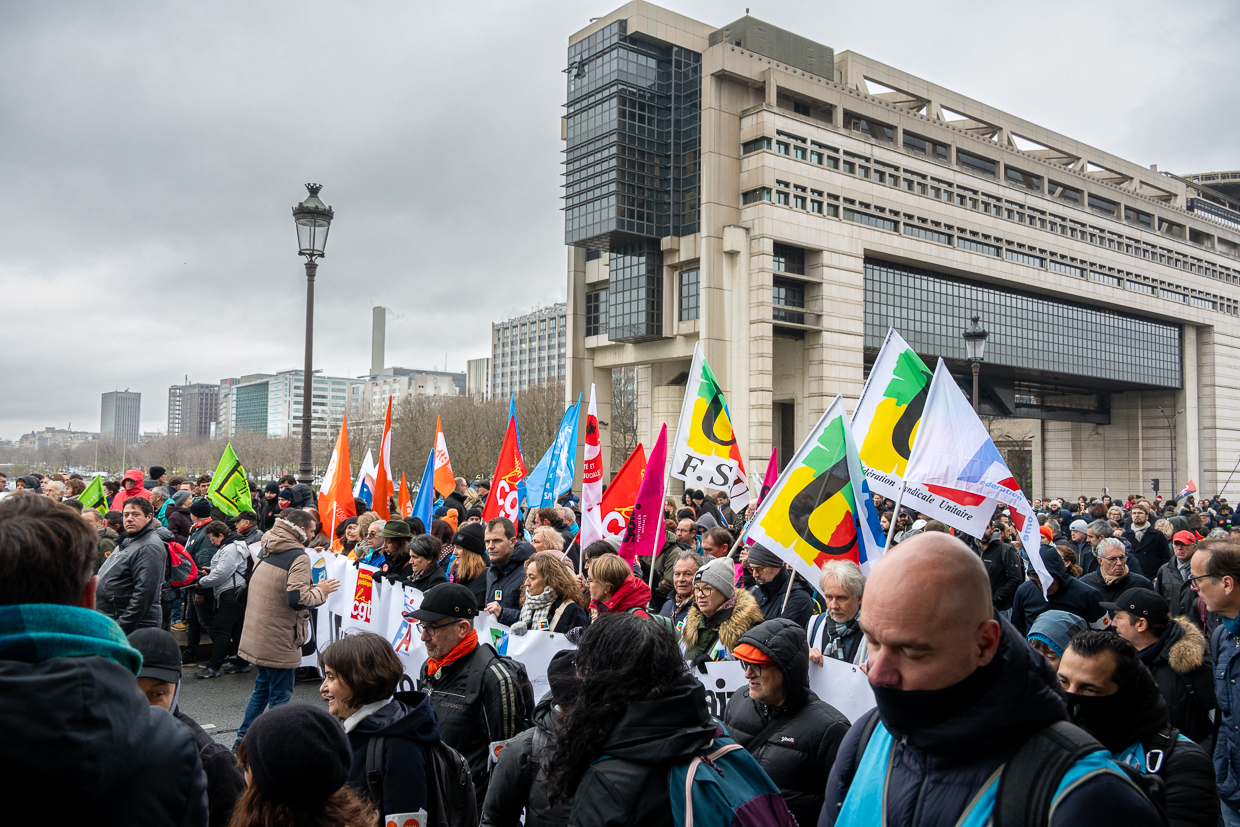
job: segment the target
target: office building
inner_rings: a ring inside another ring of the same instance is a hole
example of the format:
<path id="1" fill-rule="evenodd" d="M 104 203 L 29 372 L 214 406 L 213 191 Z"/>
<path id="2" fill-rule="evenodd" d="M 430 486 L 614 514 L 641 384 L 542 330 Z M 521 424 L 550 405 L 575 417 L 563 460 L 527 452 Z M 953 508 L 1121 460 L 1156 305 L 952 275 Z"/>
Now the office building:
<path id="1" fill-rule="evenodd" d="M 386 410 L 387 401 L 390 396 L 394 407 L 408 396 L 429 397 L 453 397 L 466 395 L 466 372 L 426 371 L 397 367 L 383 369 L 382 373 L 350 380 L 348 390 L 348 403 L 351 419 L 368 420 L 373 417 L 383 418 Z"/>
<path id="2" fill-rule="evenodd" d="M 990 335 L 981 374 L 981 412 L 1027 422 L 1031 494 L 1149 494 L 1155 477 L 1166 491 L 1191 479 L 1205 492 L 1218 491 L 1240 452 L 1240 433 L 1230 416 L 1240 391 L 1240 332 L 1236 288 L 1240 275 L 1240 215 L 1235 172 L 1174 176 L 1126 160 L 950 90 L 853 52 L 841 52 L 748 16 L 719 28 L 637 0 L 598 19 L 569 39 L 567 61 L 565 239 L 568 246 L 568 399 L 598 384 L 599 418 L 609 420 L 611 369 L 637 368 L 639 439 L 650 445 L 664 422 L 674 431 L 694 346 L 699 342 L 728 398 L 733 425 L 749 468 L 762 468 L 774 444 L 788 457 L 838 392 L 852 410 L 887 329 L 894 326 L 931 367 L 942 356 L 963 386 L 972 382 L 961 333 L 978 314 Z M 517 384 L 505 363 L 492 380 Z"/>
<path id="3" fill-rule="evenodd" d="M 140 419 L 141 393 L 126 391 L 116 391 L 102 394 L 101 430 L 100 435 L 102 439 L 128 444 L 137 444 L 140 440 Z"/>
<path id="4" fill-rule="evenodd" d="M 99 439 L 100 434 L 90 432 L 74 431 L 70 429 L 59 429 L 49 425 L 41 431 L 34 431 L 22 435 L 17 442 L 18 447 L 25 448 L 71 447 L 81 444 L 92 442 Z"/>
<path id="5" fill-rule="evenodd" d="M 491 380 L 491 359 L 487 357 L 467 360 L 467 394 L 477 400 L 490 398 Z"/>
<path id="6" fill-rule="evenodd" d="M 187 384 L 170 386 L 168 396 L 167 432 L 168 436 L 183 436 L 193 438 L 213 438 L 218 419 L 220 388 L 218 384 Z"/>
<path id="7" fill-rule="evenodd" d="M 565 380 L 566 354 L 566 303 L 559 303 L 492 325 L 492 344 L 490 393 L 492 397 L 504 397 L 521 392 L 530 387 Z"/>
<path id="8" fill-rule="evenodd" d="M 229 433 L 235 435 L 243 432 L 266 435 L 271 438 L 300 436 L 302 427 L 303 371 L 298 369 L 269 374 L 256 374 L 240 377 L 239 381 L 229 386 Z M 350 380 L 342 377 L 328 377 L 316 375 L 313 382 L 312 397 L 312 437 L 334 436 L 344 417 Z"/>

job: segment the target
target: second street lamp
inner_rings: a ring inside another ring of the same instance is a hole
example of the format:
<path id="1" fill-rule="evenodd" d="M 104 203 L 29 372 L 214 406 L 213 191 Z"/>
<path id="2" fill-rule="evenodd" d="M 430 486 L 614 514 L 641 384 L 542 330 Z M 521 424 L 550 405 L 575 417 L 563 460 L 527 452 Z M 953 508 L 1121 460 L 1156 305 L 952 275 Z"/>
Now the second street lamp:
<path id="1" fill-rule="evenodd" d="M 985 347 L 989 334 L 980 324 L 980 316 L 974 315 L 971 319 L 972 325 L 961 334 L 965 341 L 968 360 L 971 364 L 973 381 L 972 396 L 972 402 L 975 413 L 977 413 L 979 402 L 978 397 L 980 365 L 984 358 Z"/>
<path id="2" fill-rule="evenodd" d="M 317 268 L 317 259 L 325 257 L 325 246 L 331 222 L 334 215 L 332 208 L 318 198 L 322 185 L 309 182 L 306 186 L 309 196 L 292 210 L 296 225 L 300 255 L 304 256 L 307 285 L 305 344 L 305 360 L 303 380 L 299 481 L 309 485 L 313 484 L 312 443 L 313 366 L 312 353 L 314 293 L 314 285 Z"/>

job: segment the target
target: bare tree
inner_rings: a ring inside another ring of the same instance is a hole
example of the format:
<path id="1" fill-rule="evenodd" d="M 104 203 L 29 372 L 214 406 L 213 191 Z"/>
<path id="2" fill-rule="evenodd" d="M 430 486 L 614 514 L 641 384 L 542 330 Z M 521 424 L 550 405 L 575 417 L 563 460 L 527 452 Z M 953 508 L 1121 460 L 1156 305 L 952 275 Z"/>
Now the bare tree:
<path id="1" fill-rule="evenodd" d="M 612 400 L 610 428 L 613 463 L 617 468 L 632 452 L 638 443 L 637 422 L 637 367 L 613 368 L 612 375 Z"/>

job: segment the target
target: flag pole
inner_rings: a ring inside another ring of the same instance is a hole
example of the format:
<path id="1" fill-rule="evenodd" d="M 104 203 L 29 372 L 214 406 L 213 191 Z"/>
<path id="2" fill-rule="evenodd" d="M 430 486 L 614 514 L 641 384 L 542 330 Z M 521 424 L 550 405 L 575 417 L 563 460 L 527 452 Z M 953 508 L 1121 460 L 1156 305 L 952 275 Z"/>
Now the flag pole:
<path id="1" fill-rule="evenodd" d="M 1237 464 L 1233 467 L 1233 471 L 1229 475 L 1227 479 L 1222 488 L 1216 496 L 1221 497 L 1227 486 L 1232 478 L 1236 472 L 1237 468 L 1240 468 L 1240 458 L 1238 458 Z"/>
<path id="2" fill-rule="evenodd" d="M 786 609 L 787 604 L 790 598 L 790 595 L 796 574 L 790 567 L 785 564 L 785 570 L 788 574 L 788 584 L 781 609 L 781 615 Z"/>
<path id="3" fill-rule="evenodd" d="M 884 549 L 884 554 L 889 550 L 892 542 L 901 508 L 902 502 L 907 486 L 907 482 L 902 480 L 902 485 L 894 506 Z"/>

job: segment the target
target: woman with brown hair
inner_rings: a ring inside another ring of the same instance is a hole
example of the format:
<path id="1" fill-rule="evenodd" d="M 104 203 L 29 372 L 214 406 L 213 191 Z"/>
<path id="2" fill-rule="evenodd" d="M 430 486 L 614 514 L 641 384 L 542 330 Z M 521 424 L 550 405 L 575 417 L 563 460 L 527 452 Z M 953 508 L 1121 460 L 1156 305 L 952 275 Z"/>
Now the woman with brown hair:
<path id="1" fill-rule="evenodd" d="M 558 551 L 538 551 L 525 563 L 526 577 L 521 598 L 520 619 L 510 627 L 514 634 L 523 635 L 530 629 L 564 633 L 587 626 L 591 620 L 586 613 L 583 599 L 575 578 L 569 571 Z"/>
<path id="2" fill-rule="evenodd" d="M 1079 559 L 1076 550 L 1069 545 L 1063 544 L 1055 546 L 1057 551 L 1064 562 L 1066 569 L 1071 576 L 1079 579 L 1084 573 L 1082 568 L 1079 564 Z"/>
<path id="3" fill-rule="evenodd" d="M 441 545 L 438 562 L 441 569 L 446 572 L 450 570 L 457 554 L 457 548 L 452 541 L 456 530 L 448 522 L 437 518 L 432 520 L 431 526 L 428 533 L 440 541 Z"/>
<path id="4" fill-rule="evenodd" d="M 647 608 L 651 598 L 651 591 L 648 585 L 633 573 L 632 566 L 612 552 L 591 560 L 589 572 L 590 614 L 593 619 L 601 614 L 628 612 L 644 618 L 650 618 Z"/>
<path id="5" fill-rule="evenodd" d="M 350 744 L 341 726 L 327 711 L 309 704 L 295 702 L 272 708 L 257 718 L 247 732 L 236 755 L 246 777 L 247 786 L 234 806 L 230 827 L 374 827 L 380 815 L 345 784 L 352 764 Z"/>

